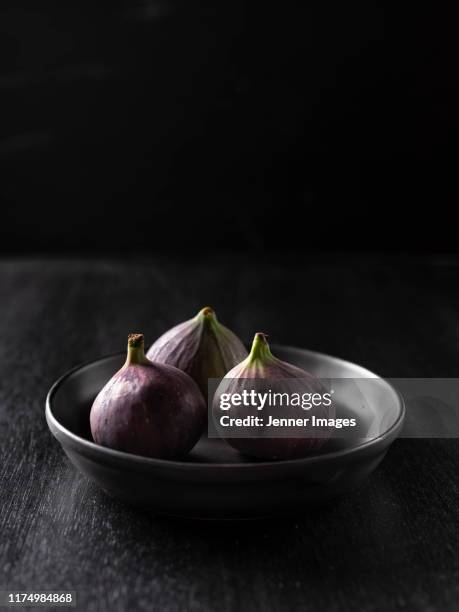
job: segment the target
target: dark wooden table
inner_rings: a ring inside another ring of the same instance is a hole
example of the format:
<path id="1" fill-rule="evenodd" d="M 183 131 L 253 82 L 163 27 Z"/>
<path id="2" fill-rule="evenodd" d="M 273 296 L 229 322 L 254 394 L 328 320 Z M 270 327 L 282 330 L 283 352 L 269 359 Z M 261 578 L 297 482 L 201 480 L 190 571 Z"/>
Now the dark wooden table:
<path id="1" fill-rule="evenodd" d="M 359 490 L 322 511 L 277 521 L 224 524 L 170 520 L 132 509 L 107 497 L 70 465 L 56 441 L 51 437 L 44 419 L 44 397 L 53 380 L 73 365 L 124 348 L 127 332 L 144 331 L 148 342 L 170 326 L 194 314 L 202 305 L 213 304 L 221 320 L 248 340 L 254 331 L 267 331 L 274 342 L 308 347 L 359 362 L 385 376 L 457 376 L 459 369 L 459 259 L 441 256 L 424 258 L 313 256 L 267 256 L 262 259 L 231 256 L 116 260 L 3 260 L 0 264 L 0 589 L 77 590 L 78 609 L 92 611 L 277 610 L 384 611 L 393 610 L 456 611 L 459 599 L 459 493 L 458 489 L 459 443 L 454 440 L 399 440 L 394 444 L 383 463 Z"/>

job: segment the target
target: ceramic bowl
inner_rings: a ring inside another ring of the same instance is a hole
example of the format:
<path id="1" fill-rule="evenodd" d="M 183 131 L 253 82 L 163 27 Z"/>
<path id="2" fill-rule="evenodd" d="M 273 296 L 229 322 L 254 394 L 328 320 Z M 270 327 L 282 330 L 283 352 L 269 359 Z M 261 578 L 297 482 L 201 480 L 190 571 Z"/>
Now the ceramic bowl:
<path id="1" fill-rule="evenodd" d="M 75 467 L 109 494 L 127 503 L 152 509 L 156 513 L 192 518 L 213 519 L 233 519 L 265 517 L 288 513 L 301 513 L 349 492 L 360 484 L 379 464 L 402 427 L 405 411 L 402 399 L 390 384 L 358 365 L 327 355 L 291 347 L 274 346 L 273 351 L 279 358 L 299 366 L 321 378 L 378 378 L 378 392 L 366 396 L 366 405 L 360 416 L 365 429 L 365 437 L 352 440 L 343 438 L 331 439 L 316 454 L 306 458 L 284 461 L 255 461 L 241 455 L 222 440 L 202 438 L 185 460 L 175 461 L 148 458 L 101 447 L 92 441 L 89 426 L 89 413 L 94 397 L 124 362 L 125 354 L 112 355 L 75 368 L 64 375 L 50 389 L 46 402 L 46 418 L 50 429 Z"/>

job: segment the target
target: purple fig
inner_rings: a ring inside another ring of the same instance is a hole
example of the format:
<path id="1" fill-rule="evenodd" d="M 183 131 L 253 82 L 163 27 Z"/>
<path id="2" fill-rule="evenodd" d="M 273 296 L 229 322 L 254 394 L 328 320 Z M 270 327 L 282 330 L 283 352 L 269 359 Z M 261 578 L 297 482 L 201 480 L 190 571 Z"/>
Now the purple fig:
<path id="1" fill-rule="evenodd" d="M 265 393 L 270 391 L 278 393 L 296 393 L 310 395 L 318 393 L 322 396 L 326 391 L 319 379 L 302 369 L 277 358 L 272 354 L 265 334 L 257 333 L 254 338 L 250 354 L 246 359 L 227 373 L 217 389 L 213 402 L 214 419 L 221 417 L 220 400 L 223 393 L 241 395 L 244 390 Z M 322 430 L 313 433 L 311 437 L 269 437 L 269 428 L 263 426 L 257 437 L 224 437 L 229 444 L 244 454 L 258 459 L 269 460 L 285 460 L 303 457 L 311 454 L 320 449 L 329 437 L 329 432 Z M 273 410 L 277 410 L 276 417 L 302 417 L 297 408 L 282 408 L 282 415 L 278 406 Z M 236 405 L 231 407 L 231 417 L 242 418 L 248 416 L 247 407 Z M 334 409 L 324 408 L 319 417 L 334 416 Z"/>
<path id="2" fill-rule="evenodd" d="M 206 306 L 195 317 L 172 328 L 160 337 L 149 349 L 147 356 L 153 362 L 170 364 L 182 370 L 191 376 L 198 385 L 205 397 L 207 397 L 208 389 L 208 378 L 221 378 L 232 368 L 246 358 L 248 354 L 244 345 L 234 333 L 219 323 L 212 308 Z"/>
<path id="3" fill-rule="evenodd" d="M 128 346 L 127 359 L 124 365 L 101 390 L 93 403 L 90 415 L 90 425 L 94 441 L 100 445 L 135 454 L 159 458 L 174 458 L 183 456 L 192 449 L 205 429 L 207 410 L 201 393 L 195 382 L 185 373 L 170 365 L 153 363 L 145 357 L 143 334 L 131 334 L 128 338 Z"/>

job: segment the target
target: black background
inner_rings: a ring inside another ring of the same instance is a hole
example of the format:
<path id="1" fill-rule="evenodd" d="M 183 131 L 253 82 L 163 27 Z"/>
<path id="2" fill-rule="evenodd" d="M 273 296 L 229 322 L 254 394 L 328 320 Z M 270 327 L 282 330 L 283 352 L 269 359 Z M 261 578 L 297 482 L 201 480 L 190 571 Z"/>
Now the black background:
<path id="1" fill-rule="evenodd" d="M 382 463 L 358 491 L 318 511 L 277 521 L 236 524 L 183 523 L 141 512 L 113 500 L 71 466 L 45 424 L 43 400 L 52 382 L 69 368 L 124 348 L 128 332 L 144 331 L 148 344 L 170 327 L 190 317 L 207 304 L 215 308 L 221 321 L 248 342 L 256 331 L 266 331 L 274 343 L 303 347 L 349 359 L 387 377 L 457 376 L 459 369 L 459 256 L 453 211 L 459 191 L 456 177 L 457 79 L 457 22 L 451 9 L 366 2 L 294 2 L 85 0 L 64 2 L 3 0 L 0 9 L 0 340 L 0 588 L 78 590 L 78 609 L 87 611 L 164 610 L 248 610 L 453 611 L 458 607 L 458 440 L 397 440 Z"/>
<path id="2" fill-rule="evenodd" d="M 457 250 L 455 231 L 448 208 L 458 199 L 453 150 L 457 111 L 456 21 L 443 5 L 385 7 L 383 3 L 330 3 L 211 1 L 14 2 L 5 0 L 0 11 L 2 132 L 0 143 L 2 221 L 0 249 L 7 252 L 100 251 L 167 251 L 232 249 Z"/>
<path id="3" fill-rule="evenodd" d="M 458 440 L 396 440 L 382 463 L 358 491 L 318 511 L 273 522 L 233 524 L 186 523 L 159 518 L 112 500 L 70 465 L 45 424 L 44 397 L 54 380 L 75 365 L 124 348 L 128 332 L 144 331 L 148 343 L 207 304 L 214 306 L 221 321 L 248 342 L 256 330 L 268 333 L 273 343 L 303 347 L 349 359 L 387 377 L 457 376 L 459 371 L 459 256 L 453 211 L 458 195 L 455 157 L 457 118 L 457 21 L 444 5 L 387 7 L 383 2 L 327 3 L 127 0 L 66 2 L 3 0 L 0 9 L 0 340 L 0 588 L 77 590 L 78 608 L 89 612 L 137 610 L 270 611 L 289 610 L 453 612 L 458 604 Z"/>

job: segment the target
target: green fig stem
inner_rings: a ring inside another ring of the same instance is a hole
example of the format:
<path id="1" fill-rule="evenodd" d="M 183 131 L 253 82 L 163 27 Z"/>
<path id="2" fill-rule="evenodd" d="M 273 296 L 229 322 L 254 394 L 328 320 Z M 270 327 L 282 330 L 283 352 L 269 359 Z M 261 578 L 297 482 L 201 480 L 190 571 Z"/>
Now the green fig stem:
<path id="1" fill-rule="evenodd" d="M 270 361 L 274 359 L 267 341 L 267 335 L 263 333 L 259 332 L 255 334 L 248 360 L 250 364 L 256 361 L 265 362 Z"/>
<path id="2" fill-rule="evenodd" d="M 203 324 L 209 326 L 214 327 L 219 325 L 216 316 L 215 311 L 210 307 L 207 306 L 200 310 L 196 318 Z"/>
<path id="3" fill-rule="evenodd" d="M 144 338 L 143 334 L 129 334 L 128 338 L 127 357 L 125 365 L 139 365 L 144 364 L 149 362 L 145 355 L 144 348 Z"/>
<path id="4" fill-rule="evenodd" d="M 205 306 L 207 307 L 201 309 L 198 313 L 198 317 L 203 318 L 214 318 L 215 320 L 215 310 L 209 306 Z"/>

